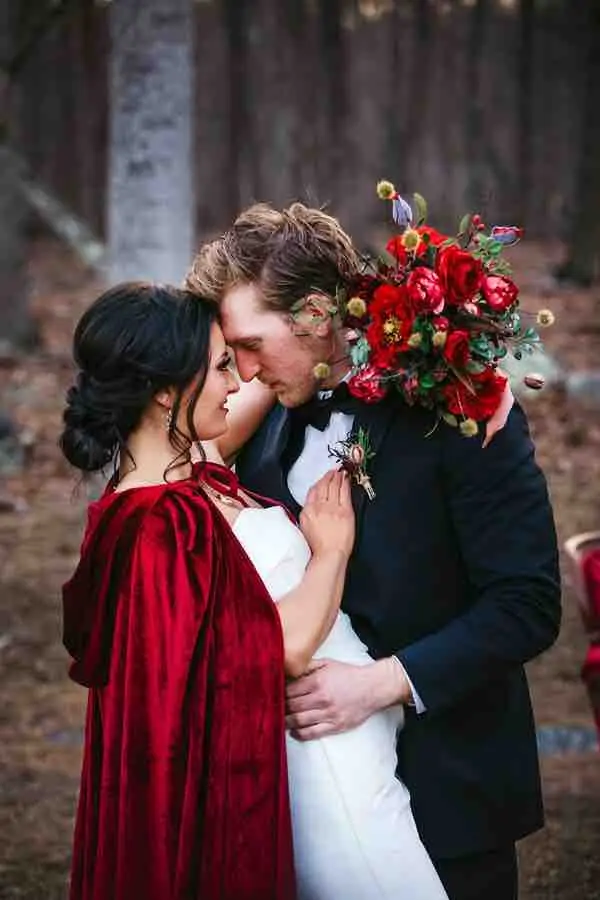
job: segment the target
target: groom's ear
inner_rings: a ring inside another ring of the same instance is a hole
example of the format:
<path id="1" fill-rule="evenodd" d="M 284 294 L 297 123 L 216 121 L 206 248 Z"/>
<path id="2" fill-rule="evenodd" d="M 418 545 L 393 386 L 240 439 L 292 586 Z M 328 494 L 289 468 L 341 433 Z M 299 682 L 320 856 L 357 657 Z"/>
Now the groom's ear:
<path id="1" fill-rule="evenodd" d="M 309 327 L 313 334 L 318 337 L 326 337 L 331 333 L 332 325 L 332 321 L 337 311 L 335 304 L 325 295 L 317 293 L 312 293 L 306 296 L 304 306 L 299 313 L 299 317 L 304 327 Z"/>

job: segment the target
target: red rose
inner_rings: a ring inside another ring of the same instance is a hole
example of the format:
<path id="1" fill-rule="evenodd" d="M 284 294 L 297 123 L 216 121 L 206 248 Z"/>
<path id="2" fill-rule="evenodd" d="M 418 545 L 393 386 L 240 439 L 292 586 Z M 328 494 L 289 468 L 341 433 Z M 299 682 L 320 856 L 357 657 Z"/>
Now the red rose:
<path id="1" fill-rule="evenodd" d="M 516 302 L 518 295 L 518 288 L 511 279 L 501 276 L 488 275 L 484 278 L 481 286 L 481 290 L 487 304 L 494 310 L 500 312 L 505 310 L 512 306 Z"/>
<path id="2" fill-rule="evenodd" d="M 432 312 L 438 314 L 442 311 L 445 303 L 443 290 L 438 276 L 433 270 L 419 265 L 411 271 L 407 281 L 407 296 L 415 315 Z"/>
<path id="3" fill-rule="evenodd" d="M 436 269 L 441 281 L 445 294 L 446 302 L 450 305 L 458 306 L 469 302 L 480 289 L 484 274 L 482 263 L 468 252 L 454 245 L 442 249 L 438 253 L 436 261 Z"/>
<path id="4" fill-rule="evenodd" d="M 475 393 L 471 392 L 466 386 L 457 380 L 443 388 L 443 394 L 446 401 L 448 411 L 457 416 L 465 416 L 476 421 L 483 421 L 489 419 L 497 410 L 501 401 L 506 382 L 505 376 L 498 374 L 494 368 L 486 368 L 482 373 L 468 376 Z"/>
<path id="5" fill-rule="evenodd" d="M 348 381 L 348 387 L 351 394 L 358 399 L 368 403 L 374 403 L 380 401 L 386 394 L 386 390 L 382 385 L 379 373 L 375 370 L 373 366 L 367 366 L 362 369 Z"/>
<path id="6" fill-rule="evenodd" d="M 457 329 L 448 334 L 443 350 L 443 356 L 453 368 L 463 370 L 470 359 L 469 336 L 468 332 Z"/>
<path id="7" fill-rule="evenodd" d="M 448 331 L 450 324 L 449 319 L 444 316 L 436 316 L 432 321 L 432 325 L 436 331 Z"/>

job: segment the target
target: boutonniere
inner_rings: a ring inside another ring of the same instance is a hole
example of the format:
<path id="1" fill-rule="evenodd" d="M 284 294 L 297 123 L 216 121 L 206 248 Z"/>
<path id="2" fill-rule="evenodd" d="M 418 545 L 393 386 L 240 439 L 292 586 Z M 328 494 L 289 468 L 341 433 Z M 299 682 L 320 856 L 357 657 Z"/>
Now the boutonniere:
<path id="1" fill-rule="evenodd" d="M 376 495 L 368 471 L 368 466 L 375 454 L 371 446 L 368 431 L 359 427 L 356 432 L 351 432 L 346 439 L 329 448 L 329 454 L 335 458 L 340 464 L 340 468 L 348 472 L 352 480 L 364 490 L 369 500 L 373 500 Z"/>

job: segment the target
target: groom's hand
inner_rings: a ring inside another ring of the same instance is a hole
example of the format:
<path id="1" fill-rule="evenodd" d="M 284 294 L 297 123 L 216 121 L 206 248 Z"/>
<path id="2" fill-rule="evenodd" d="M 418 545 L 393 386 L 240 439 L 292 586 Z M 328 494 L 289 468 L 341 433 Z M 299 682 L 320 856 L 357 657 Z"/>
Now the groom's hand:
<path id="1" fill-rule="evenodd" d="M 392 658 L 386 658 L 365 666 L 358 666 L 327 659 L 313 660 L 305 674 L 288 683 L 286 694 L 286 725 L 294 737 L 300 740 L 309 740 L 351 729 L 359 725 L 377 710 L 399 703 L 407 703 L 411 698 L 410 687 L 402 667 Z"/>

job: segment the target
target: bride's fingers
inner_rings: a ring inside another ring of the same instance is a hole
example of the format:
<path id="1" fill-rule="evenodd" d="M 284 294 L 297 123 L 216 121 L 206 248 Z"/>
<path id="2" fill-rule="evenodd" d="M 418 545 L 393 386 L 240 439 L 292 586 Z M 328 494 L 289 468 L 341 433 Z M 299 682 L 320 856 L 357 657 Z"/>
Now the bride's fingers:
<path id="1" fill-rule="evenodd" d="M 481 448 L 486 448 L 491 442 L 494 436 L 505 426 L 514 402 L 514 396 L 511 389 L 509 380 L 507 378 L 504 390 L 498 407 L 486 425 L 485 437 Z"/>

